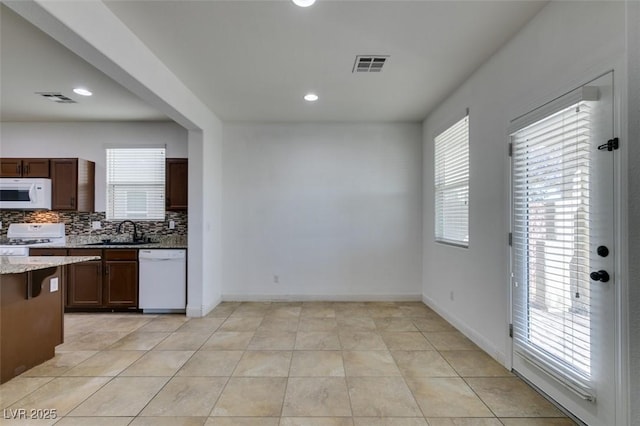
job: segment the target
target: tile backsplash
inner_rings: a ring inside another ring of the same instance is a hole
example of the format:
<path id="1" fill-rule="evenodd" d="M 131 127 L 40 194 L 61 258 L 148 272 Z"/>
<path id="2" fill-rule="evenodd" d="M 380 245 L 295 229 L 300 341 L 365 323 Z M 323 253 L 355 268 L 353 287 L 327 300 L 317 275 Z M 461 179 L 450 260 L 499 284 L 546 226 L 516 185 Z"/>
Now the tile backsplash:
<path id="1" fill-rule="evenodd" d="M 65 223 L 66 236 L 102 236 L 115 235 L 117 226 L 122 221 L 107 221 L 104 212 L 85 213 L 56 211 L 26 211 L 0 210 L 0 220 L 2 224 L 0 231 L 0 237 L 6 237 L 8 226 L 12 223 Z M 139 231 L 147 236 L 187 236 L 187 212 L 166 212 L 164 221 L 135 221 Z M 101 221 L 101 229 L 93 231 L 92 226 L 93 221 Z M 128 233 L 132 232 L 131 225 L 125 225 L 123 231 Z M 175 229 L 169 229 L 169 223 L 172 219 L 175 223 Z"/>

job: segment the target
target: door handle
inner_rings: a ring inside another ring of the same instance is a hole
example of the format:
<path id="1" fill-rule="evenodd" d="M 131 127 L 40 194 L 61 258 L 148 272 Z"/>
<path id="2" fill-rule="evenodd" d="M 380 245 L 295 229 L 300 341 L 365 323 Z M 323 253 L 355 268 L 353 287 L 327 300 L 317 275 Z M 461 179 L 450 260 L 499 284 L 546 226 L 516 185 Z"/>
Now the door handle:
<path id="1" fill-rule="evenodd" d="M 600 271 L 595 271 L 590 273 L 590 278 L 595 281 L 606 282 L 610 281 L 610 277 L 607 271 L 603 270 L 598 270 Z"/>

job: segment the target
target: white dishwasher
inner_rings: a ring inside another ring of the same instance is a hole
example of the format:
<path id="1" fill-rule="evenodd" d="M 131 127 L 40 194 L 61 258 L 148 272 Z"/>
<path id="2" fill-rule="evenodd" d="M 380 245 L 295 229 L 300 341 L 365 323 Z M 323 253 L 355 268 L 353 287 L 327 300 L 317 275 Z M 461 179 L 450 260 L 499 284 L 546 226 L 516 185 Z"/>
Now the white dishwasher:
<path id="1" fill-rule="evenodd" d="M 139 307 L 145 313 L 184 313 L 186 309 L 186 250 L 180 249 L 140 249 L 139 254 Z"/>

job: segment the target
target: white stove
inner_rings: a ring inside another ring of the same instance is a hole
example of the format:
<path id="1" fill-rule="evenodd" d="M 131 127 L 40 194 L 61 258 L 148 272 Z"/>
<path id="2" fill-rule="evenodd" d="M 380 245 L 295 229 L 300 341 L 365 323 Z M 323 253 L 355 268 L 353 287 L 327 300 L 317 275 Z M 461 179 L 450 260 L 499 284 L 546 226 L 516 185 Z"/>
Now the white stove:
<path id="1" fill-rule="evenodd" d="M 63 223 L 20 223 L 16 224 L 10 224 L 7 233 L 7 240 L 0 240 L 0 255 L 5 256 L 28 256 L 30 247 L 47 246 L 64 246 L 66 242 L 65 231 L 65 227 Z"/>

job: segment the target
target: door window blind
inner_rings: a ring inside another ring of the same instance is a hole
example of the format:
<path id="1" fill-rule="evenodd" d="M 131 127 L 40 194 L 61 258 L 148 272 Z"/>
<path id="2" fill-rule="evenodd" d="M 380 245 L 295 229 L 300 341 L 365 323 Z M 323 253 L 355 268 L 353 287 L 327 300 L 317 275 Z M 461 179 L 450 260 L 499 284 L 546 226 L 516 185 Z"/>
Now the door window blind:
<path id="1" fill-rule="evenodd" d="M 580 101 L 537 120 L 512 134 L 513 151 L 512 166 L 514 289 L 513 319 L 514 323 L 514 348 L 517 353 L 539 366 L 587 399 L 594 399 L 590 386 L 591 366 L 590 305 L 590 207 L 590 106 L 588 101 Z"/>
<path id="2" fill-rule="evenodd" d="M 165 148 L 114 148 L 106 150 L 107 162 L 107 220 L 133 219 L 142 220 L 164 220 L 165 216 Z"/>
<path id="3" fill-rule="evenodd" d="M 469 119 L 468 115 L 435 137 L 435 185 L 434 189 L 435 197 L 435 237 L 436 241 L 467 247 L 469 242 L 469 209 L 468 205 L 469 195 Z"/>

